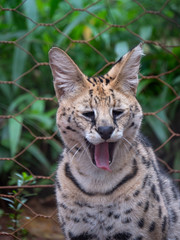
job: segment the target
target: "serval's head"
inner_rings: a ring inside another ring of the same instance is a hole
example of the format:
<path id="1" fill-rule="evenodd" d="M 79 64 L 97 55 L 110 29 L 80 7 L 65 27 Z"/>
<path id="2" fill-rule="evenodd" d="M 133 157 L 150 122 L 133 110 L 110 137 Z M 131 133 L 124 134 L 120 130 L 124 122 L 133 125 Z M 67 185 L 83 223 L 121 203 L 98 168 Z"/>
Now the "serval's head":
<path id="1" fill-rule="evenodd" d="M 62 50 L 55 47 L 51 49 L 49 53 L 50 65 L 54 80 L 54 86 L 59 105 L 57 113 L 57 124 L 66 147 L 71 151 L 74 147 L 78 151 L 84 150 L 91 160 L 94 165 L 102 169 L 110 170 L 110 166 L 116 157 L 117 148 L 123 147 L 124 143 L 126 148 L 130 147 L 132 141 L 138 133 L 142 118 L 142 111 L 140 106 L 135 97 L 138 83 L 138 77 L 141 55 L 143 54 L 141 44 L 140 44 L 125 55 L 112 67 L 108 73 L 102 76 L 92 77 L 85 76 L 69 56 Z M 88 56 L 85 60 L 88 61 Z"/>

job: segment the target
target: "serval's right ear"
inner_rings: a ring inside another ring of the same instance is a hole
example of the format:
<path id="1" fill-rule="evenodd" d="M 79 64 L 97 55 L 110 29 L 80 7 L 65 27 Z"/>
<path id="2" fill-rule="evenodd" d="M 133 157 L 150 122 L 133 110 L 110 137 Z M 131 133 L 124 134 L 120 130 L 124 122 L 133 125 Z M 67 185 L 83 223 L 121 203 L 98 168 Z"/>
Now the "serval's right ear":
<path id="1" fill-rule="evenodd" d="M 126 92 L 135 96 L 137 89 L 137 88 L 139 81 L 138 76 L 140 65 L 140 60 L 142 55 L 144 55 L 143 52 L 142 47 L 142 43 L 138 45 L 122 57 L 111 69 L 108 73 L 111 77 L 115 79 L 112 83 L 112 87 L 117 88 L 115 89 L 120 89 L 124 92 Z"/>
<path id="2" fill-rule="evenodd" d="M 54 86 L 56 94 L 59 102 L 62 97 L 74 96 L 78 94 L 84 90 L 82 89 L 86 87 L 86 83 L 85 76 L 78 67 L 68 55 L 62 50 L 56 47 L 53 47 L 49 52 L 49 64 L 51 68 L 53 77 L 54 79 Z"/>

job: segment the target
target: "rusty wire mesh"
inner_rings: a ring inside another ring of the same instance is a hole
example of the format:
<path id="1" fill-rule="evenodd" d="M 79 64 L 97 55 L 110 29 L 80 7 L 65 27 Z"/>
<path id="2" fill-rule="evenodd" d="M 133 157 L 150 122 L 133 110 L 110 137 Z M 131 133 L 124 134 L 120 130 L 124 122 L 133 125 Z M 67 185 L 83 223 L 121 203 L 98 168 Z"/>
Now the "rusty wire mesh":
<path id="1" fill-rule="evenodd" d="M 100 1 L 95 1 L 84 8 L 75 8 L 70 0 L 65 0 L 64 3 L 68 5 L 69 9 L 64 15 L 53 22 L 49 19 L 49 23 L 37 22 L 23 12 L 23 8 L 22 8 L 26 1 L 22 1 L 16 6 L 12 8 L 7 8 L 2 5 L 0 7 L 1 13 L 8 12 L 13 12 L 22 16 L 22 19 L 31 22 L 34 26 L 31 30 L 24 33 L 16 39 L 12 40 L 0 40 L 0 46 L 3 47 L 10 45 L 23 51 L 29 58 L 32 63 L 32 67 L 26 70 L 19 76 L 11 80 L 5 80 L 0 79 L 0 87 L 3 85 L 12 85 L 21 89 L 22 93 L 27 93 L 31 95 L 33 100 L 18 112 L 11 114 L 0 114 L 1 128 L 5 127 L 8 119 L 12 119 L 22 126 L 22 129 L 29 135 L 31 140 L 25 147 L 20 149 L 14 156 L 4 157 L 0 156 L 0 161 L 7 162 L 12 162 L 16 165 L 18 165 L 19 172 L 24 171 L 31 175 L 36 182 L 33 184 L 30 183 L 20 186 L 15 185 L 11 186 L 0 186 L 1 193 L 0 197 L 11 199 L 21 203 L 26 212 L 26 216 L 29 216 L 29 218 L 20 222 L 21 224 L 14 230 L 10 230 L 5 227 L 0 231 L 0 239 L 22 239 L 19 233 L 22 229 L 26 228 L 34 222 L 37 223 L 38 219 L 42 218 L 53 223 L 57 227 L 56 210 L 54 207 L 53 211 L 47 214 L 46 211 L 42 213 L 35 209 L 27 203 L 23 203 L 19 197 L 18 197 L 24 189 L 39 189 L 48 188 L 53 189 L 54 185 L 54 172 L 47 176 L 37 174 L 32 171 L 30 166 L 22 161 L 24 155 L 30 147 L 38 142 L 54 141 L 57 142 L 57 132 L 56 130 L 50 133 L 46 133 L 41 135 L 30 128 L 28 124 L 20 121 L 17 117 L 20 116 L 30 108 L 37 101 L 51 102 L 53 107 L 57 108 L 57 102 L 55 96 L 49 97 L 42 97 L 32 92 L 30 88 L 23 86 L 23 82 L 19 83 L 19 79 L 26 77 L 40 67 L 48 67 L 48 62 L 39 61 L 32 55 L 31 50 L 27 50 L 22 46 L 22 41 L 31 35 L 37 29 L 44 26 L 44 31 L 53 30 L 61 36 L 69 40 L 69 45 L 65 47 L 61 46 L 63 48 L 68 52 L 77 44 L 81 44 L 84 48 L 88 46 L 93 54 L 100 56 L 102 60 L 105 64 L 95 73 L 100 74 L 104 69 L 114 63 L 102 54 L 100 50 L 94 47 L 93 42 L 95 40 L 105 33 L 111 34 L 112 30 L 117 33 L 121 30 L 135 37 L 146 45 L 156 46 L 163 50 L 165 54 L 170 54 L 175 60 L 177 64 L 173 68 L 155 75 L 151 74 L 146 75 L 140 74 L 140 80 L 143 81 L 150 79 L 154 79 L 166 86 L 173 93 L 174 97 L 163 106 L 152 112 L 144 112 L 145 117 L 152 116 L 160 121 L 169 131 L 169 138 L 156 148 L 156 152 L 163 151 L 164 146 L 171 141 L 173 141 L 176 137 L 180 137 L 180 133 L 176 132 L 172 126 L 172 124 L 163 120 L 159 117 L 158 113 L 168 108 L 173 104 L 178 102 L 180 98 L 179 94 L 174 87 L 163 79 L 163 77 L 171 74 L 180 69 L 180 57 L 173 53 L 172 49 L 180 47 L 180 44 L 169 44 L 163 41 L 143 39 L 137 32 L 133 31 L 130 27 L 133 23 L 138 25 L 138 20 L 145 17 L 147 15 L 163 19 L 164 25 L 169 22 L 178 28 L 180 26 L 177 20 L 169 17 L 162 13 L 163 11 L 169 3 L 169 0 L 164 1 L 160 8 L 157 10 L 148 9 L 139 1 L 134 0 L 133 2 L 138 5 L 142 12 L 136 16 L 124 25 L 110 23 L 105 19 L 91 11 L 90 8 L 97 5 Z M 73 13 L 78 13 L 83 12 L 90 16 L 91 22 L 95 19 L 103 23 L 104 29 L 100 31 L 95 35 L 91 36 L 88 38 L 74 39 L 58 27 L 58 24 Z M 180 173 L 180 169 L 175 169 L 166 162 L 160 158 L 159 159 L 165 166 L 170 173 Z M 49 180 L 47 184 L 38 184 L 38 180 Z M 42 238 L 35 237 L 30 239 L 46 239 L 46 237 Z M 60 235 L 58 235 L 52 239 L 60 239 Z M 49 79 L 48 85 L 52 85 L 51 79 Z M 13 189 L 17 190 L 13 195 Z M 86 62 L 90 61 L 86 58 Z M 11 194 L 7 193 L 11 190 Z M 48 46 L 49 49 L 53 46 Z M 175 179 L 179 181 L 180 179 Z"/>

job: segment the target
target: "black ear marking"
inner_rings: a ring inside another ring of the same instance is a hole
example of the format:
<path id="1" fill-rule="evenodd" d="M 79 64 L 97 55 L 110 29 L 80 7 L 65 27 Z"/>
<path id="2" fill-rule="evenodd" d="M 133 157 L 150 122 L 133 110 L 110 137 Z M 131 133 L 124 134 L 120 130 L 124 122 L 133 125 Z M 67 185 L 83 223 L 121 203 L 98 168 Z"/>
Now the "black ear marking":
<path id="1" fill-rule="evenodd" d="M 106 78 L 105 81 L 106 81 L 106 85 L 108 85 L 110 82 L 110 80 Z"/>
<path id="2" fill-rule="evenodd" d="M 101 83 L 103 83 L 103 78 L 100 76 L 98 77 Z"/>
<path id="3" fill-rule="evenodd" d="M 95 87 L 95 84 L 90 80 L 92 79 L 88 77 L 87 79 L 89 83 L 90 83 L 94 86 L 92 87 Z M 94 80 L 94 79 L 93 78 L 93 80 Z"/>

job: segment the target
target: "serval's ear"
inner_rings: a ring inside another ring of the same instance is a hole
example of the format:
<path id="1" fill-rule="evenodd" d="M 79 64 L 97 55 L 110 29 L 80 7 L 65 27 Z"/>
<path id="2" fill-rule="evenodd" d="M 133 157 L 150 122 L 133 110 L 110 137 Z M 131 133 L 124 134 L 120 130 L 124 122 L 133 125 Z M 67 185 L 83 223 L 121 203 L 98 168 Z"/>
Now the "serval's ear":
<path id="1" fill-rule="evenodd" d="M 142 44 L 140 44 L 134 48 L 126 54 L 112 67 L 108 73 L 110 77 L 114 79 L 111 83 L 112 87 L 116 89 L 122 90 L 123 92 L 127 92 L 135 96 L 137 88 L 139 80 L 138 81 L 138 76 L 141 56 L 143 55 Z"/>
<path id="2" fill-rule="evenodd" d="M 77 94 L 84 88 L 86 84 L 85 81 L 85 76 L 78 67 L 68 55 L 62 50 L 56 47 L 53 47 L 49 52 L 49 64 L 51 68 L 53 77 L 54 79 L 54 86 L 56 94 L 59 102 L 61 98 L 61 97 L 72 96 L 76 95 Z"/>

